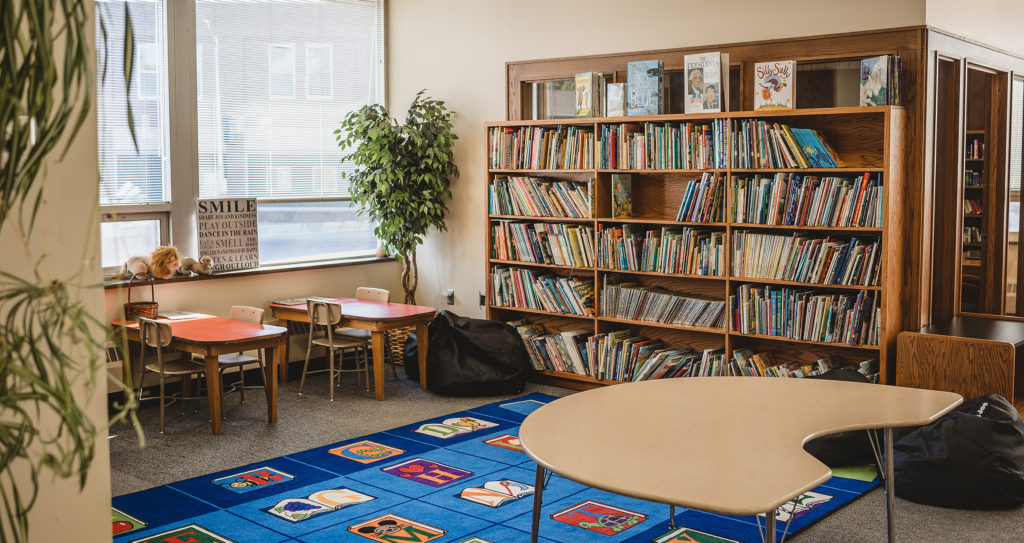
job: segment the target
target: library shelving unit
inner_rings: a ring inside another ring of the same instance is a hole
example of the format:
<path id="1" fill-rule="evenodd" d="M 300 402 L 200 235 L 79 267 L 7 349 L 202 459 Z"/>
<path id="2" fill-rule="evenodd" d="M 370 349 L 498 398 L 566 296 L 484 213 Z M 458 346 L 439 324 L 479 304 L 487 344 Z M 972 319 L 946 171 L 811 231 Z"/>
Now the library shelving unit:
<path id="1" fill-rule="evenodd" d="M 964 179 L 963 240 L 961 250 L 961 297 L 961 310 L 966 311 L 982 311 L 979 306 L 982 291 L 983 275 L 983 264 L 986 260 L 987 225 L 985 212 L 989 198 L 985 159 L 985 130 L 967 130 L 964 145 Z M 969 210 L 968 205 L 972 202 L 976 204 L 975 210 Z"/>
<path id="2" fill-rule="evenodd" d="M 584 329 L 595 334 L 625 329 L 638 336 L 660 341 L 665 347 L 685 347 L 696 350 L 724 347 L 726 360 L 732 360 L 733 350 L 743 348 L 772 353 L 779 360 L 809 363 L 828 355 L 841 364 L 856 367 L 859 362 L 878 358 L 880 382 L 891 382 L 897 333 L 906 328 L 900 320 L 901 295 L 907 281 L 902 200 L 904 189 L 904 108 L 889 106 L 760 111 L 739 111 L 708 114 L 486 122 L 485 126 L 488 157 L 487 186 L 519 176 L 570 183 L 591 188 L 593 216 L 571 219 L 502 214 L 492 206 L 487 217 L 487 318 L 509 322 L 523 319 L 554 332 Z M 597 257 L 587 266 L 540 264 L 498 258 L 494 230 L 516 223 L 586 226 L 592 234 L 591 246 L 597 249 L 600 232 L 627 225 L 640 231 L 666 227 L 711 232 L 724 237 L 721 254 L 724 266 L 718 275 L 621 270 L 601 266 Z M 879 222 L 870 226 L 797 226 L 754 224 L 735 221 L 734 181 L 783 173 L 805 176 L 859 178 L 866 174 L 881 181 L 883 195 Z M 804 290 L 822 294 L 853 295 L 863 292 L 878 298 L 877 344 L 812 341 L 777 335 L 742 333 L 733 322 L 732 297 L 745 285 Z M 845 242 L 853 238 L 877 241 L 880 264 L 877 281 L 868 286 L 828 285 L 745 276 L 733 273 L 732 250 L 738 235 L 747 233 L 837 239 Z M 715 136 L 728 157 L 695 169 L 602 169 L 602 131 L 605 126 L 643 127 L 645 123 L 713 125 L 729 127 Z M 732 131 L 746 119 L 818 130 L 831 145 L 844 164 L 842 168 L 735 168 L 739 146 Z M 623 282 L 727 302 L 723 327 L 692 326 L 619 318 L 599 314 L 605 283 Z M 594 314 L 578 315 L 496 304 L 493 275 L 496 268 L 530 269 L 534 275 L 591 282 L 595 293 Z M 491 145 L 493 131 L 511 133 L 523 129 L 554 129 L 567 127 L 591 136 L 585 143 L 593 146 L 585 168 L 508 168 L 507 155 Z M 721 176 L 725 188 L 716 221 L 676 221 L 687 183 L 707 174 Z M 620 382 L 567 372 L 534 371 L 535 380 L 576 388 L 587 388 Z M 612 175 L 630 174 L 632 217 L 612 218 Z"/>

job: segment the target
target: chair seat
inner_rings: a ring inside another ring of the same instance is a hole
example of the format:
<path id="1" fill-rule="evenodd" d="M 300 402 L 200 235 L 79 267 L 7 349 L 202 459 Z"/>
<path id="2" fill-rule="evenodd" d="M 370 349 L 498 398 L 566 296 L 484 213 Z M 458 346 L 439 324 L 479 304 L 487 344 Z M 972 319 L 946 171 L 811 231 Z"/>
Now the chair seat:
<path id="1" fill-rule="evenodd" d="M 259 362 L 259 358 L 241 353 L 230 353 L 218 356 L 218 366 L 223 367 L 231 367 L 246 364 L 255 363 Z M 205 364 L 205 358 L 197 355 L 193 361 L 199 364 Z"/>
<path id="2" fill-rule="evenodd" d="M 313 344 L 327 347 L 340 348 L 352 348 L 366 346 L 366 341 L 351 338 L 335 336 L 333 339 L 333 345 L 326 337 L 314 338 L 312 342 Z"/>
<path id="3" fill-rule="evenodd" d="M 163 360 L 163 373 L 167 375 L 183 375 L 201 373 L 205 371 L 204 367 L 188 359 Z M 146 364 L 146 369 L 153 372 L 160 373 L 159 364 L 155 362 Z"/>
<path id="4" fill-rule="evenodd" d="M 371 339 L 372 334 L 370 330 L 366 330 L 354 328 L 347 328 L 339 328 L 335 330 L 335 333 L 341 335 L 352 338 L 367 340 Z"/>

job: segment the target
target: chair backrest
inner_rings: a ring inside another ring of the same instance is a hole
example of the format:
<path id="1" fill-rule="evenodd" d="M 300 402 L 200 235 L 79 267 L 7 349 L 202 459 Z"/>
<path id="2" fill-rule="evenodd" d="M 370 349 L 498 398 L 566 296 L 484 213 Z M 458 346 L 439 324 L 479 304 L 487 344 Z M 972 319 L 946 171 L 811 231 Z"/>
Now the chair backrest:
<path id="1" fill-rule="evenodd" d="M 367 287 L 358 287 L 356 291 L 356 297 L 358 300 L 382 302 L 390 302 L 390 291 L 386 289 Z"/>
<path id="2" fill-rule="evenodd" d="M 341 319 L 341 304 L 337 302 L 333 302 L 309 299 L 307 302 L 307 312 L 311 323 L 316 325 L 327 326 L 333 326 L 339 323 Z"/>
<path id="3" fill-rule="evenodd" d="M 250 306 L 232 306 L 230 312 L 230 319 L 260 324 L 263 324 L 264 313 L 263 309 Z"/>
<path id="4" fill-rule="evenodd" d="M 142 343 L 148 346 L 157 348 L 169 346 L 172 338 L 171 327 L 169 323 L 155 320 L 139 316 L 138 321 L 140 330 L 140 334 Z"/>

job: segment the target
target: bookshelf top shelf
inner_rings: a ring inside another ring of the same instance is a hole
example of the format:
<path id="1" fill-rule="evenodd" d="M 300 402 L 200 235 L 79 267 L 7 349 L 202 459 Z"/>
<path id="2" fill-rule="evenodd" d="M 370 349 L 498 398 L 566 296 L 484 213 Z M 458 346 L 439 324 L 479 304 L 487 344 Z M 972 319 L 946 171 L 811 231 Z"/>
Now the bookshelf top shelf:
<path id="1" fill-rule="evenodd" d="M 726 118 L 743 118 L 810 117 L 826 115 L 859 115 L 884 114 L 893 110 L 903 110 L 902 106 L 873 106 L 865 107 L 808 108 L 804 109 L 745 111 L 734 111 L 705 114 L 676 114 L 644 116 L 572 118 L 486 122 L 485 127 L 557 126 L 564 125 L 584 126 L 607 123 L 612 124 L 654 122 L 703 121 Z"/>

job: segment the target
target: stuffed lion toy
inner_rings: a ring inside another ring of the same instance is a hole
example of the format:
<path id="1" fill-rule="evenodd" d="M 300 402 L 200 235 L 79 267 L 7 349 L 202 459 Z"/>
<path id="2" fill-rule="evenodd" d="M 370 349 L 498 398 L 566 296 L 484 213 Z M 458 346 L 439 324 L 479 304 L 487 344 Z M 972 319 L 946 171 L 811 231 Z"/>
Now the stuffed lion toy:
<path id="1" fill-rule="evenodd" d="M 159 246 L 148 257 L 140 256 L 130 257 L 123 265 L 116 278 L 123 279 L 140 274 L 145 274 L 157 279 L 169 279 L 181 267 L 181 258 L 176 248 L 172 246 Z"/>

